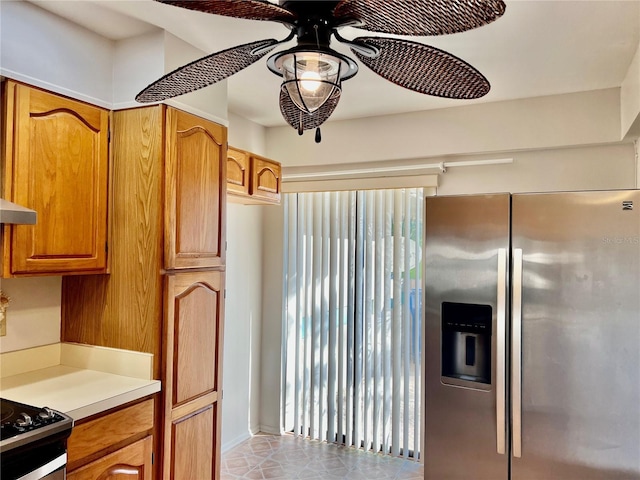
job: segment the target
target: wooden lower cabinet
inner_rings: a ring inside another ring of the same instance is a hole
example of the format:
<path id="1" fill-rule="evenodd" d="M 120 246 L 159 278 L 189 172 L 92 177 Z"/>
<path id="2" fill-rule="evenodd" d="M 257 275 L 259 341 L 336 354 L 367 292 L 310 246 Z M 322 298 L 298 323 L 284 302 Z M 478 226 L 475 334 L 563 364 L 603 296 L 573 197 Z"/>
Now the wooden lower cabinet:
<path id="1" fill-rule="evenodd" d="M 163 447 L 165 480 L 203 480 L 218 479 L 220 475 L 221 375 L 223 326 L 224 308 L 224 271 L 198 271 L 166 274 L 166 300 L 164 398 L 164 417 L 165 421 Z"/>
<path id="2" fill-rule="evenodd" d="M 153 444 L 151 435 L 145 438 L 101 458 L 67 474 L 67 480 L 152 480 L 152 472 L 153 468 L 152 459 L 152 448 Z"/>
<path id="3" fill-rule="evenodd" d="M 219 457 L 216 453 L 217 433 L 217 402 L 182 418 L 171 422 L 171 437 L 172 451 L 170 465 L 170 478 L 175 479 L 194 480 L 218 478 Z"/>
<path id="4" fill-rule="evenodd" d="M 154 423 L 154 399 L 151 398 L 80 421 L 74 427 L 67 444 L 68 468 L 67 480 L 151 480 L 153 476 L 153 438 L 152 434 Z"/>

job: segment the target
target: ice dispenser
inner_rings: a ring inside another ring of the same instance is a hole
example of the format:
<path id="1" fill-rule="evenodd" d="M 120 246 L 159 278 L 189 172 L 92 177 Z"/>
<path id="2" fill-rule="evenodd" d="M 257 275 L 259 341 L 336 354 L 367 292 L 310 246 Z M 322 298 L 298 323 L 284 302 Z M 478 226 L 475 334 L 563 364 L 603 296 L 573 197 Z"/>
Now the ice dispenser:
<path id="1" fill-rule="evenodd" d="M 467 304 L 463 303 L 442 302 L 442 354 L 442 383 L 458 384 L 454 379 L 486 384 L 491 384 L 491 346 L 492 324 L 492 309 L 490 305 Z"/>

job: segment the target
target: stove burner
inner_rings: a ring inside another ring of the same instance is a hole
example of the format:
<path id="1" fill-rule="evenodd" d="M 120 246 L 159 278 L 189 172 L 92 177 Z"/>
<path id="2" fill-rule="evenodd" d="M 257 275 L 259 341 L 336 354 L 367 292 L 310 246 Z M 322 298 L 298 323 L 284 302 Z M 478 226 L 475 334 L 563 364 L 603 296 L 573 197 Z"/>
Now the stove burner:
<path id="1" fill-rule="evenodd" d="M 3 400 L 0 400 L 2 403 L 1 402 L 0 417 L 0 423 L 4 423 L 8 421 L 14 414 L 14 408 L 12 407 L 7 403 Z"/>

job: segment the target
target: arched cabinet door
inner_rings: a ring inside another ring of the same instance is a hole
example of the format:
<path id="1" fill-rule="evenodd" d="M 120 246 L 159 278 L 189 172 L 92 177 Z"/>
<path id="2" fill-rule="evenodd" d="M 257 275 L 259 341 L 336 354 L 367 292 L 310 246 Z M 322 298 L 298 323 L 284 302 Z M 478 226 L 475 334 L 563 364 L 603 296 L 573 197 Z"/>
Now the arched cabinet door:
<path id="1" fill-rule="evenodd" d="M 169 107 L 166 109 L 165 196 L 165 268 L 170 269 L 218 267 L 224 265 L 225 250 L 226 172 L 227 131 L 226 127 Z"/>
<path id="2" fill-rule="evenodd" d="M 249 192 L 250 169 L 249 168 L 249 156 L 246 152 L 229 147 L 227 154 L 227 193 L 248 196 Z"/>
<path id="3" fill-rule="evenodd" d="M 166 275 L 165 334 L 165 357 L 164 391 L 165 399 L 163 452 L 164 456 L 164 478 L 175 480 L 190 478 L 201 480 L 208 480 L 219 476 L 222 370 L 222 349 L 224 306 L 224 271 L 203 271 L 170 273 Z"/>
<path id="4" fill-rule="evenodd" d="M 152 437 L 149 436 L 141 440 L 118 450 L 97 460 L 67 474 L 67 480 L 151 480 L 153 467 L 152 462 Z"/>
<path id="5" fill-rule="evenodd" d="M 251 187 L 250 192 L 253 198 L 260 199 L 276 203 L 280 203 L 281 187 L 281 169 L 280 164 L 262 157 L 252 156 L 251 161 Z"/>
<path id="6" fill-rule="evenodd" d="M 275 161 L 235 147 L 229 147 L 227 153 L 227 190 L 229 202 L 245 204 L 279 204 L 281 199 L 281 164 Z"/>
<path id="7" fill-rule="evenodd" d="M 3 198 L 37 211 L 36 225 L 12 225 L 5 228 L 3 271 L 5 275 L 101 273 L 106 271 L 107 259 L 108 142 L 109 114 L 107 110 L 12 82 L 7 81 L 4 86 L 6 121 L 4 144 L 4 185 Z"/>

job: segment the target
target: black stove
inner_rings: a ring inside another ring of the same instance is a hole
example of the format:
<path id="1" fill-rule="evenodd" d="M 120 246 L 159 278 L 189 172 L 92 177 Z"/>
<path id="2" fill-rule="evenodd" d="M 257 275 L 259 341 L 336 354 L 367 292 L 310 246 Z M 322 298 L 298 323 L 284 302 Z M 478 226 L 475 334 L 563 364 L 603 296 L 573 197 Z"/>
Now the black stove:
<path id="1" fill-rule="evenodd" d="M 43 478 L 57 478 L 56 473 L 64 472 L 64 466 L 66 462 L 66 442 L 71 432 L 73 425 L 73 418 L 47 407 L 40 408 L 5 399 L 0 399 L 0 455 L 2 474 L 2 479 Z M 36 465 L 39 472 L 43 472 L 43 476 L 34 476 Z M 51 472 L 45 474 L 49 465 Z M 62 473 L 60 478 L 64 478 L 64 473 Z"/>

